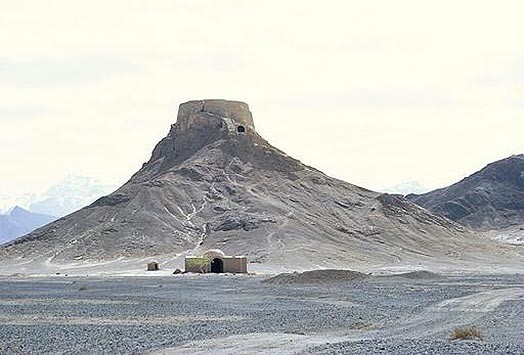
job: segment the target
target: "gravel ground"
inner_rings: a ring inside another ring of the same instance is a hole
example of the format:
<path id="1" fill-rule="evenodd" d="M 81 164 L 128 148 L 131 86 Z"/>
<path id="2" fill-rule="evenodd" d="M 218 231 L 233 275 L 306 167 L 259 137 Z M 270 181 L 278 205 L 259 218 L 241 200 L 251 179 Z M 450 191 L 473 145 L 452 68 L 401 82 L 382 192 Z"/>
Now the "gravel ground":
<path id="1" fill-rule="evenodd" d="M 493 354 L 524 354 L 524 275 L 478 276 L 450 276 L 442 278 L 374 277 L 358 282 L 349 281 L 317 285 L 278 285 L 263 283 L 264 276 L 202 275 L 178 275 L 169 277 L 138 278 L 10 278 L 0 279 L 0 354 L 23 353 L 98 353 L 125 354 L 161 351 L 168 353 L 208 352 L 257 352 L 255 340 L 260 341 L 261 334 L 277 334 L 292 345 L 283 346 L 281 342 L 260 352 L 295 352 L 329 354 L 333 353 L 442 354 L 466 353 Z M 484 341 L 447 341 L 454 327 L 474 324 L 484 333 Z M 213 348 L 205 348 L 208 341 L 213 341 Z"/>
<path id="2" fill-rule="evenodd" d="M 329 345 L 317 347 L 307 352 L 309 354 L 397 354 L 401 355 L 410 354 L 440 355 L 445 354 L 522 354 L 524 350 L 522 344 L 499 344 L 483 343 L 472 341 L 451 342 L 447 341 L 425 341 L 405 339 L 386 341 L 378 340 L 371 340 L 351 342 L 345 342 Z"/>

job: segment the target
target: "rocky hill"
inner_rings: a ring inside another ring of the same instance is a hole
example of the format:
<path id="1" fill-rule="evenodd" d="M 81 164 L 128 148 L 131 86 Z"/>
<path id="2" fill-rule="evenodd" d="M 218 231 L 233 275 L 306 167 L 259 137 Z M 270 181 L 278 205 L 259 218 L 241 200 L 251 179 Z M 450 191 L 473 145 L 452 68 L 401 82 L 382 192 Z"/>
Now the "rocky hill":
<path id="1" fill-rule="evenodd" d="M 514 226 L 524 225 L 524 155 L 516 155 L 490 164 L 481 170 L 451 186 L 419 195 L 407 195 L 408 199 L 435 213 L 474 229 L 482 230 L 505 229 Z"/>
<path id="2" fill-rule="evenodd" d="M 256 131 L 251 112 L 245 103 L 219 100 L 204 100 L 184 103 L 180 107 L 177 120 L 166 137 L 154 148 L 151 159 L 118 190 L 86 207 L 0 249 L 4 259 L 13 258 L 43 260 L 47 263 L 108 260 L 120 258 L 165 255 L 173 257 L 218 247 L 230 254 L 245 254 L 251 262 L 288 268 L 348 267 L 358 265 L 399 265 L 403 263 L 424 263 L 432 261 L 463 260 L 477 261 L 498 250 L 493 242 L 447 219 L 434 215 L 397 195 L 380 194 L 333 178 L 288 156 L 265 141 Z M 501 244 L 500 254 L 513 255 L 515 250 Z"/>

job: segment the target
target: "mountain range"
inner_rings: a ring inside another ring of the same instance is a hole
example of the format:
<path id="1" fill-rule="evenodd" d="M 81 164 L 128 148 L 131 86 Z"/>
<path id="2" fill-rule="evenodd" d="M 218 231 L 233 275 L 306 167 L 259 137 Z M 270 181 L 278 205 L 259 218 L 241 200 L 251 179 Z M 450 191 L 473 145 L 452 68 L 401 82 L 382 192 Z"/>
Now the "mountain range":
<path id="1" fill-rule="evenodd" d="M 17 206 L 7 213 L 5 214 L 0 214 L 0 244 L 4 243 L 28 233 L 57 219 L 56 217 L 36 213 L 28 211 Z"/>
<path id="2" fill-rule="evenodd" d="M 6 196 L 0 197 L 0 243 L 4 243 L 31 232 L 36 229 L 48 223 L 88 205 L 100 197 L 114 190 L 116 187 L 109 184 L 102 183 L 99 179 L 72 174 L 48 188 L 45 192 L 40 194 L 34 193 L 28 193 L 18 196 Z"/>
<path id="3" fill-rule="evenodd" d="M 115 190 L 117 186 L 105 183 L 98 179 L 74 174 L 70 174 L 55 184 L 51 186 L 43 193 L 27 193 L 17 196 L 0 196 L 0 213 L 4 213 L 17 206 L 32 212 L 62 217 L 88 205 L 100 197 L 105 195 Z"/>
<path id="4" fill-rule="evenodd" d="M 409 181 L 401 183 L 389 187 L 380 189 L 379 191 L 386 193 L 406 195 L 411 194 L 422 194 L 427 192 L 431 189 L 426 188 L 416 181 Z"/>
<path id="5" fill-rule="evenodd" d="M 119 189 L 86 207 L 0 248 L 0 256 L 5 260 L 12 258 L 48 263 L 96 262 L 126 258 L 148 258 L 154 256 L 176 258 L 188 254 L 198 254 L 208 249 L 219 248 L 232 255 L 247 255 L 250 262 L 290 269 L 329 267 L 377 267 L 432 264 L 449 265 L 465 264 L 490 266 L 499 263 L 512 263 L 521 256 L 514 247 L 495 242 L 449 219 L 434 214 L 399 195 L 379 193 L 332 178 L 312 167 L 307 166 L 272 146 L 257 133 L 251 112 L 246 103 L 220 100 L 199 100 L 181 104 L 176 123 L 172 125 L 168 135 L 157 144 L 149 161 Z"/>

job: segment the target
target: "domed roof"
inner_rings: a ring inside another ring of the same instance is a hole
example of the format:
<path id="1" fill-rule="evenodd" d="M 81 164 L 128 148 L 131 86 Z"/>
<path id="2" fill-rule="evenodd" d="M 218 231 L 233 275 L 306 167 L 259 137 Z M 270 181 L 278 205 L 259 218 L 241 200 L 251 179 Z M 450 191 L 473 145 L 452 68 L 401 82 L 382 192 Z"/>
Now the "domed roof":
<path id="1" fill-rule="evenodd" d="M 224 257 L 226 256 L 224 252 L 218 249 L 210 249 L 203 254 L 203 257 L 211 261 L 212 259 Z"/>

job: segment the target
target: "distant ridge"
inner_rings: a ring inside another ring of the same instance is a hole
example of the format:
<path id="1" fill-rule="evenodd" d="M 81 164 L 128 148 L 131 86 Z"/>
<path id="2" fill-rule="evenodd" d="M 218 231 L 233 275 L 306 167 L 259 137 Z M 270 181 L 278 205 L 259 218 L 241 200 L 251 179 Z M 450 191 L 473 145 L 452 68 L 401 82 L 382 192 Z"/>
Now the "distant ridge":
<path id="1" fill-rule="evenodd" d="M 381 192 L 395 194 L 400 194 L 404 195 L 413 194 L 421 194 L 429 191 L 429 190 L 416 181 L 410 181 L 402 183 L 396 185 L 381 189 L 380 190 Z"/>
<path id="2" fill-rule="evenodd" d="M 16 206 L 5 214 L 0 214 L 0 244 L 7 242 L 24 235 L 57 219 L 56 217 L 31 212 Z"/>
<path id="3" fill-rule="evenodd" d="M 450 186 L 419 195 L 407 195 L 409 200 L 435 213 L 477 230 L 484 230 L 503 229 L 519 225 L 524 225 L 524 154 L 516 155 L 491 163 L 481 170 Z"/>
<path id="4" fill-rule="evenodd" d="M 95 178 L 73 174 L 69 174 L 64 178 L 50 186 L 47 190 L 41 193 L 27 193 L 16 196 L 0 196 L 0 213 L 10 211 L 14 206 L 18 206 L 26 210 L 36 213 L 52 216 L 62 217 L 78 210 L 90 204 L 100 197 L 106 195 L 115 190 L 117 186 L 105 183 Z"/>

